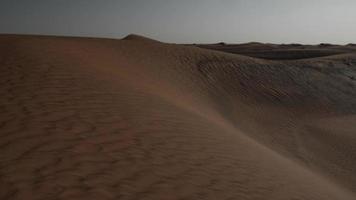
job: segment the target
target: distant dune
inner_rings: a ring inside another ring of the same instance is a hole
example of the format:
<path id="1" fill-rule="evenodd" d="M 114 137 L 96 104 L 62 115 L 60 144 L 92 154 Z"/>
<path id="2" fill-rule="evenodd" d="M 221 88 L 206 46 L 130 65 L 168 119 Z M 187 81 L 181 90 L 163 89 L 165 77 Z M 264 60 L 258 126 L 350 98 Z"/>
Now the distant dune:
<path id="1" fill-rule="evenodd" d="M 136 35 L 131 35 L 122 40 L 104 39 L 34 36 L 0 35 L 0 200 L 63 199 L 119 199 L 186 200 L 190 199 L 235 200 L 287 200 L 352 200 L 356 198 L 356 54 L 351 50 L 354 46 L 336 47 L 310 47 L 305 50 L 299 45 L 269 45 L 272 50 L 263 49 L 256 53 L 257 43 L 248 44 L 232 54 L 185 45 L 166 44 Z M 224 44 L 208 46 L 217 50 L 231 46 Z M 299 56 L 301 51 L 310 56 Z"/>
<path id="2" fill-rule="evenodd" d="M 243 55 L 271 60 L 291 60 L 312 58 L 335 55 L 349 53 L 356 53 L 356 45 L 350 44 L 344 46 L 340 45 L 336 45 L 324 43 L 317 45 L 288 44 L 276 45 L 278 44 L 265 44 L 261 43 L 251 42 L 252 43 L 238 44 L 230 44 L 222 43 L 214 44 L 196 45 L 196 46 L 208 49 L 218 50 L 224 52 Z"/>

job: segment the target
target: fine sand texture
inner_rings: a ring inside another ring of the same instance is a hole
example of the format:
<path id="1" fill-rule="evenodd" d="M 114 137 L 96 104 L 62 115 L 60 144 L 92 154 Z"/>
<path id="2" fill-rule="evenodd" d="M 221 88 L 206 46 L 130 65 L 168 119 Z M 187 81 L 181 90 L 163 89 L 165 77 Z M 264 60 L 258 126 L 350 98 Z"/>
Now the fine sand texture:
<path id="1" fill-rule="evenodd" d="M 351 51 L 309 56 L 305 59 L 293 59 L 269 60 L 205 49 L 190 45 L 167 44 L 131 34 L 122 40 L 105 39 L 35 36 L 0 35 L 0 200 L 115 200 L 281 200 L 356 200 L 356 54 Z"/>

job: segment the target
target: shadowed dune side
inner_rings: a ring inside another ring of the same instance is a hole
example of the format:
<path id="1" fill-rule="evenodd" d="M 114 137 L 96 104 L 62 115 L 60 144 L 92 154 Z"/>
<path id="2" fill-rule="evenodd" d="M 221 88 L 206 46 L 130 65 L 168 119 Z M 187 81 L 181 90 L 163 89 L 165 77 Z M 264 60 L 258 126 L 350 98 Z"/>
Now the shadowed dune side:
<path id="1" fill-rule="evenodd" d="M 355 92 L 354 87 L 355 60 L 353 55 L 349 55 L 299 61 L 273 62 L 178 45 L 160 43 L 138 36 L 131 36 L 123 40 L 2 35 L 0 39 L 0 112 L 0 199 L 330 199 L 354 199 L 355 186 L 354 139 Z"/>
<path id="2" fill-rule="evenodd" d="M 355 138 L 356 104 L 356 81 L 352 78 L 356 73 L 356 65 L 352 64 L 356 61 L 355 55 L 347 55 L 324 58 L 320 60 L 316 59 L 284 62 L 251 61 L 248 64 L 233 58 L 225 58 L 218 60 L 203 62 L 199 64 L 202 72 L 209 79 L 208 83 L 214 87 L 209 98 L 216 100 L 216 107 L 225 118 L 249 136 L 279 153 L 300 162 L 307 167 L 325 175 L 331 176 L 343 185 L 354 191 L 356 178 L 354 174 L 355 160 Z M 349 122 L 342 124 L 336 122 L 343 118 Z M 320 123 L 320 121 L 328 121 L 328 128 Z"/>

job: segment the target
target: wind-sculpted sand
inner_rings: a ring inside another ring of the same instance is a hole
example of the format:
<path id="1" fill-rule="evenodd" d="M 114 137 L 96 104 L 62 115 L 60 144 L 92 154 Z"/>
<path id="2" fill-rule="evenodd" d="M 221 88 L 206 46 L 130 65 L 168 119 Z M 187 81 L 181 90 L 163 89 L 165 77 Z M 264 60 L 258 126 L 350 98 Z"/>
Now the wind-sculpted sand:
<path id="1" fill-rule="evenodd" d="M 196 199 L 228 200 L 237 199 L 280 199 L 351 200 L 356 198 L 356 57 L 354 53 L 299 60 L 271 61 L 180 45 L 167 44 L 133 35 L 121 40 L 32 36 L 1 35 L 0 42 L 0 200 L 96 199 L 120 199 L 124 200 L 147 199 L 181 200 Z"/>

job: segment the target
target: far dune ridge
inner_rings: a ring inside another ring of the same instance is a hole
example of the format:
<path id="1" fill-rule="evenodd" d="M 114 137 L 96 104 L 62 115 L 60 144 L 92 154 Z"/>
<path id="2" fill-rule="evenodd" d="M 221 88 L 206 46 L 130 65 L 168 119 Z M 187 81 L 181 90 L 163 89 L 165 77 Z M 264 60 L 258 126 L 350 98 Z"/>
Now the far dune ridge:
<path id="1" fill-rule="evenodd" d="M 353 50 L 341 51 L 340 49 L 354 47 L 350 45 L 343 47 L 313 47 L 313 53 L 305 57 L 294 51 L 297 45 L 292 45 L 293 53 L 282 54 L 283 60 L 278 53 L 283 47 L 279 46 L 264 59 L 258 58 L 262 51 L 256 52 L 257 43 L 247 44 L 243 49 L 249 49 L 251 55 L 205 49 L 191 45 L 168 44 L 132 34 L 121 40 L 88 38 L 40 36 L 0 35 L 0 42 L 0 196 L 0 200 L 81 199 L 149 199 L 186 200 L 190 199 L 235 200 L 279 200 L 351 200 L 356 199 L 356 56 Z M 319 48 L 335 48 L 327 52 L 315 53 Z"/>

